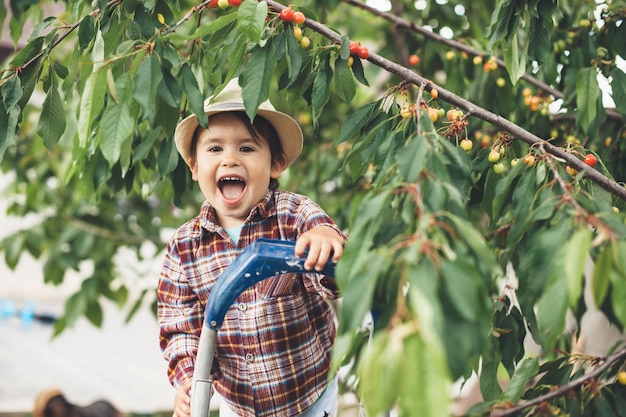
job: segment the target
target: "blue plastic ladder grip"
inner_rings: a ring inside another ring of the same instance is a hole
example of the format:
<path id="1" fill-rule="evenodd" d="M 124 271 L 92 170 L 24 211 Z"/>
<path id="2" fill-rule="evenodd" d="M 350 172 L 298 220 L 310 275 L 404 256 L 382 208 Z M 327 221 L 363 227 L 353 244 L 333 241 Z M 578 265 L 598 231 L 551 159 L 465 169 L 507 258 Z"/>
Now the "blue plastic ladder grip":
<path id="1" fill-rule="evenodd" d="M 252 243 L 227 268 L 214 285 L 208 298 L 207 305 L 205 310 L 204 325 L 214 330 L 221 328 L 226 312 L 238 296 L 249 287 L 265 279 L 279 274 L 290 273 L 316 272 L 330 277 L 334 276 L 335 263 L 331 261 L 327 263 L 322 271 L 305 271 L 304 266 L 305 258 L 299 258 L 294 255 L 295 242 L 290 241 L 266 239 L 262 238 Z"/>

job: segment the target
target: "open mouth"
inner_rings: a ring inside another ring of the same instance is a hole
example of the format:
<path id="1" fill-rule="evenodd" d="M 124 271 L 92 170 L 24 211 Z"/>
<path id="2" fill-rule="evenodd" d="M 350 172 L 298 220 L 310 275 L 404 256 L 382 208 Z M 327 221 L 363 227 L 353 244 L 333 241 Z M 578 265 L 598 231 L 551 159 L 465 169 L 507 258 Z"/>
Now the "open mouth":
<path id="1" fill-rule="evenodd" d="M 220 179 L 218 185 L 221 192 L 225 199 L 230 200 L 234 200 L 240 197 L 245 189 L 246 183 L 242 178 L 234 176 L 229 176 Z"/>

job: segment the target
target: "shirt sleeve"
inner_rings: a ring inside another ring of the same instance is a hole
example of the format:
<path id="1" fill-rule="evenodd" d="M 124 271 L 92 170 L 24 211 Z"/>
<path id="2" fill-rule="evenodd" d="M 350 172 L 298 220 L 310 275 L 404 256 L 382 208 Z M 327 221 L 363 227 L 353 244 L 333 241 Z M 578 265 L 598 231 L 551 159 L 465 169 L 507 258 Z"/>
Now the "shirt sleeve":
<path id="1" fill-rule="evenodd" d="M 348 235 L 342 231 L 317 203 L 305 196 L 300 196 L 301 200 L 296 209 L 296 214 L 294 217 L 294 227 L 296 234 L 296 239 L 303 233 L 316 227 L 323 226 L 328 226 L 335 230 L 345 241 Z M 335 279 L 318 273 L 305 273 L 303 276 L 304 285 L 307 291 L 317 293 L 325 298 L 332 299 L 337 299 L 340 295 Z"/>
<path id="2" fill-rule="evenodd" d="M 190 286 L 181 263 L 178 248 L 174 240 L 168 246 L 157 289 L 157 314 L 160 332 L 159 336 L 161 349 L 165 358 L 168 362 L 168 377 L 172 385 L 177 387 L 192 379 L 195 360 L 203 318 L 202 308 L 200 302 Z"/>

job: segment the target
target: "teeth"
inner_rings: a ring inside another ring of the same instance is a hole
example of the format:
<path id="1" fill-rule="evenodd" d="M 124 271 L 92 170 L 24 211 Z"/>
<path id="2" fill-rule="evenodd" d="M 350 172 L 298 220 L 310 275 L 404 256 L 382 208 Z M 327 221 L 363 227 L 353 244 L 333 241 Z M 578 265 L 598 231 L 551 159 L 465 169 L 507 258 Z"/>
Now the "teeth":
<path id="1" fill-rule="evenodd" d="M 226 178 L 222 178 L 221 181 L 243 181 L 240 178 L 236 177 L 224 177 Z"/>

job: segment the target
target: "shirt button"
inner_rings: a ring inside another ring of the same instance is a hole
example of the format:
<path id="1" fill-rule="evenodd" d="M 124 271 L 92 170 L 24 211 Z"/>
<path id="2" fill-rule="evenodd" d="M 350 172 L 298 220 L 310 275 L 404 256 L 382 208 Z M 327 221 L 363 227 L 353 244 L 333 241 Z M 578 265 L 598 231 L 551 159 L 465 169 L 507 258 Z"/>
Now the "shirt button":
<path id="1" fill-rule="evenodd" d="M 241 311 L 246 311 L 247 309 L 247 304 L 242 302 L 243 303 L 239 303 L 238 308 Z"/>
<path id="2" fill-rule="evenodd" d="M 248 353 L 247 355 L 246 353 L 245 360 L 249 362 L 253 362 L 254 360 L 254 355 L 252 353 Z"/>
<path id="3" fill-rule="evenodd" d="M 328 281 L 327 278 L 322 278 L 321 281 L 320 281 L 323 286 L 327 286 L 328 285 Z"/>

